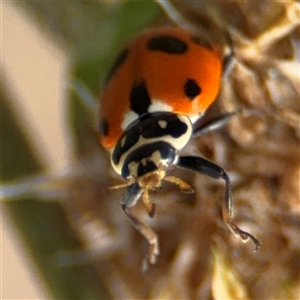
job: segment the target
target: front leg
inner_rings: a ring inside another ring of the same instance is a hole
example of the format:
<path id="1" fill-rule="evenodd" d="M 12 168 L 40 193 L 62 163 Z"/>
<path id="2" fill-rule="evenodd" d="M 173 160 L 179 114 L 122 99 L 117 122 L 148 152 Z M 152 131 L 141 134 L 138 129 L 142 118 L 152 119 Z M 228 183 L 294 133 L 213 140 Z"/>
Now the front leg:
<path id="1" fill-rule="evenodd" d="M 193 132 L 193 138 L 195 138 L 208 133 L 219 129 L 223 127 L 228 124 L 228 123 L 233 117 L 237 115 L 237 112 L 230 112 L 232 113 L 227 113 L 212 119 L 206 122 L 200 126 L 195 128 Z"/>
<path id="2" fill-rule="evenodd" d="M 250 238 L 254 242 L 255 246 L 255 251 L 258 250 L 261 245 L 259 241 L 253 236 L 249 233 L 240 229 L 232 220 L 233 211 L 232 206 L 231 185 L 229 177 L 225 170 L 208 160 L 200 157 L 187 156 L 185 157 L 180 157 L 177 166 L 187 169 L 192 170 L 216 179 L 222 179 L 226 182 L 225 193 L 225 197 L 223 201 L 222 211 L 223 215 L 223 219 L 229 228 L 236 236 L 240 237 L 243 242 L 247 242 Z"/>
<path id="3" fill-rule="evenodd" d="M 155 264 L 157 257 L 159 254 L 159 248 L 158 237 L 154 231 L 147 225 L 141 221 L 135 216 L 130 212 L 129 207 L 134 206 L 143 194 L 143 189 L 139 187 L 138 183 L 134 183 L 127 188 L 123 196 L 121 203 L 122 208 L 134 227 L 145 237 L 148 243 L 149 248 L 148 253 L 144 259 L 142 267 L 142 271 L 147 271 L 149 264 Z"/>

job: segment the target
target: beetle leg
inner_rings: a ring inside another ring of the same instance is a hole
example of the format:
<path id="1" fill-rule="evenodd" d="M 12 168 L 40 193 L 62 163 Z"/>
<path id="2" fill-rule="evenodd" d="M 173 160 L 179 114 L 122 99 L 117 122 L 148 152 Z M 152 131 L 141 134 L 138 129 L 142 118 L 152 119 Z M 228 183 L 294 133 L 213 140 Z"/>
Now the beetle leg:
<path id="1" fill-rule="evenodd" d="M 194 193 L 194 190 L 191 185 L 190 185 L 181 179 L 177 177 L 173 176 L 166 176 L 164 179 L 164 180 L 175 184 L 180 188 L 181 192 L 188 194 L 190 194 Z"/>
<path id="2" fill-rule="evenodd" d="M 137 184 L 139 183 L 134 183 L 127 188 L 123 196 L 121 203 L 122 208 L 125 213 L 133 225 L 146 239 L 148 243 L 148 248 L 149 246 L 148 252 L 143 262 L 142 271 L 146 271 L 148 268 L 149 261 L 152 265 L 156 263 L 156 259 L 159 254 L 159 248 L 158 237 L 156 234 L 149 226 L 142 222 L 135 216 L 130 212 L 128 208 L 134 206 L 140 198 L 143 192 L 144 192 L 142 188 Z"/>
<path id="3" fill-rule="evenodd" d="M 155 204 L 150 201 L 149 198 L 149 194 L 148 189 L 145 189 L 142 197 L 143 202 L 146 207 L 148 214 L 151 218 L 153 218 L 155 214 Z"/>
<path id="4" fill-rule="evenodd" d="M 197 128 L 195 128 L 193 134 L 193 138 L 198 137 L 202 135 L 219 129 L 226 125 L 232 118 L 233 117 L 237 115 L 237 112 L 231 112 L 233 113 L 228 113 L 220 116 L 209 121 L 203 124 Z"/>
<path id="5" fill-rule="evenodd" d="M 145 237 L 148 243 L 148 248 L 149 246 L 148 252 L 143 261 L 142 270 L 145 271 L 148 269 L 149 261 L 152 265 L 156 263 L 157 256 L 159 255 L 159 248 L 158 237 L 157 235 L 149 226 L 142 222 L 131 213 L 125 205 L 122 205 L 122 208 L 135 228 Z"/>
<path id="6" fill-rule="evenodd" d="M 203 174 L 216 179 L 222 179 L 226 182 L 225 191 L 225 196 L 222 209 L 223 217 L 224 222 L 226 223 L 228 227 L 236 236 L 240 237 L 243 242 L 247 242 L 250 238 L 254 242 L 255 246 L 255 251 L 258 250 L 261 245 L 259 241 L 253 236 L 249 233 L 240 229 L 232 220 L 233 211 L 232 206 L 231 185 L 229 177 L 225 170 L 208 160 L 201 157 L 186 156 L 184 157 L 180 157 L 177 166 L 180 167 L 195 171 L 199 173 Z"/>
<path id="7" fill-rule="evenodd" d="M 259 241 L 253 236 L 247 232 L 244 231 L 239 228 L 232 220 L 233 211 L 232 206 L 231 185 L 229 177 L 227 173 L 222 169 L 223 173 L 221 174 L 221 178 L 226 181 L 225 193 L 225 197 L 224 199 L 222 208 L 223 218 L 226 223 L 228 227 L 235 235 L 240 237 L 243 242 L 247 242 L 250 239 L 254 242 L 255 246 L 255 252 L 259 249 L 261 245 Z"/>
<path id="8" fill-rule="evenodd" d="M 129 186 L 133 183 L 130 182 L 126 182 L 128 183 L 120 184 L 108 187 L 104 189 L 104 192 L 109 192 L 115 190 L 124 188 Z"/>

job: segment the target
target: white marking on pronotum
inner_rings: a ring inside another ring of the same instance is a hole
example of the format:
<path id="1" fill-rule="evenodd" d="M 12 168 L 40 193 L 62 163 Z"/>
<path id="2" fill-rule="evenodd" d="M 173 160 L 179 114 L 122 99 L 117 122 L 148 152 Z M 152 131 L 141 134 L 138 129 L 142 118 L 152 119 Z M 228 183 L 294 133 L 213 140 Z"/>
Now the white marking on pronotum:
<path id="1" fill-rule="evenodd" d="M 124 136 L 121 141 L 121 147 L 124 147 L 126 140 L 126 136 Z"/>
<path id="2" fill-rule="evenodd" d="M 161 120 L 160 121 L 159 119 L 158 124 L 162 129 L 165 129 L 167 126 L 167 121 Z"/>
<path id="3" fill-rule="evenodd" d="M 174 138 L 170 135 L 168 135 L 164 136 L 163 141 L 170 144 L 172 146 L 177 150 L 181 150 L 188 142 L 192 134 L 192 125 L 188 117 L 186 116 L 178 116 L 179 120 L 187 125 L 187 129 L 185 133 L 180 136 L 176 138 Z M 112 165 L 115 170 L 118 174 L 121 174 L 121 171 L 125 160 L 128 155 L 140 147 L 149 144 L 154 143 L 158 141 L 161 141 L 163 139 L 161 137 L 151 138 L 144 138 L 144 137 L 140 135 L 138 141 L 129 149 L 124 153 L 123 152 L 121 156 L 118 164 L 117 165 L 111 160 Z"/>

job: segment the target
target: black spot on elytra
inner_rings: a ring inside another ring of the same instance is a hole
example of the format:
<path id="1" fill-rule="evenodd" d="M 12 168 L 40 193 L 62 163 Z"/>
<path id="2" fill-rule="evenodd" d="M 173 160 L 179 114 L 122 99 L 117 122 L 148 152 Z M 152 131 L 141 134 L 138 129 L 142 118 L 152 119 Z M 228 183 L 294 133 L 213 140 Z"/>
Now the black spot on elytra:
<path id="1" fill-rule="evenodd" d="M 151 103 L 151 100 L 145 84 L 144 82 L 140 82 L 140 83 L 134 85 L 130 93 L 130 106 L 131 110 L 135 112 L 139 115 L 143 115 L 148 113 L 148 109 Z"/>
<path id="2" fill-rule="evenodd" d="M 104 80 L 104 86 L 108 84 L 108 83 L 115 73 L 121 66 L 125 61 L 128 55 L 129 51 L 126 47 L 125 49 L 123 49 L 116 58 L 112 65 L 111 66 L 107 74 L 105 79 Z"/>
<path id="3" fill-rule="evenodd" d="M 159 51 L 164 52 L 170 54 L 182 54 L 186 52 L 188 48 L 187 44 L 179 39 L 175 37 L 167 35 L 163 35 L 159 36 L 156 36 L 150 39 L 147 44 L 147 49 L 151 51 Z"/>
<path id="4" fill-rule="evenodd" d="M 109 127 L 108 122 L 106 119 L 101 119 L 99 122 L 98 127 L 99 133 L 104 136 L 107 136 L 109 131 Z"/>
<path id="5" fill-rule="evenodd" d="M 191 36 L 192 41 L 196 44 L 201 46 L 211 51 L 213 51 L 214 50 L 210 43 L 209 43 L 201 37 L 197 36 Z"/>
<path id="6" fill-rule="evenodd" d="M 201 93 L 201 89 L 197 82 L 192 79 L 188 79 L 184 86 L 184 92 L 188 99 L 192 101 L 193 100 Z"/>

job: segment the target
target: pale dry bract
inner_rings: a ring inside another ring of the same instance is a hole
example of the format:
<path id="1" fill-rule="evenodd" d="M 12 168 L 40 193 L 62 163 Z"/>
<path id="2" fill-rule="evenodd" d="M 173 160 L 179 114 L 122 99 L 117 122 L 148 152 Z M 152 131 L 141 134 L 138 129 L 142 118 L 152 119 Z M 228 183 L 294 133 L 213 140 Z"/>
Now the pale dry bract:
<path id="1" fill-rule="evenodd" d="M 223 46 L 230 41 L 234 56 L 234 63 L 230 72 L 224 80 L 219 98 L 210 113 L 214 115 L 226 112 L 239 112 L 225 128 L 200 137 L 190 143 L 184 152 L 193 155 L 201 154 L 228 170 L 232 180 L 235 220 L 241 227 L 255 235 L 262 244 L 261 250 L 254 252 L 252 243 L 242 244 L 239 239 L 232 235 L 222 221 L 221 208 L 224 192 L 223 182 L 186 172 L 174 171 L 195 188 L 195 195 L 185 195 L 167 183 L 160 192 L 151 195 L 151 199 L 157 204 L 157 215 L 151 220 L 142 206 L 133 207 L 139 217 L 153 228 L 159 235 L 161 251 L 156 265 L 151 267 L 147 273 L 141 275 L 140 264 L 147 249 L 144 239 L 131 226 L 119 207 L 122 191 L 103 194 L 104 189 L 119 181 L 110 169 L 108 156 L 99 154 L 84 164 L 84 171 L 74 175 L 70 185 L 70 200 L 66 205 L 71 220 L 86 245 L 86 251 L 77 254 L 72 262 L 91 263 L 116 299 L 298 299 L 299 294 L 300 228 L 299 190 L 300 182 L 300 93 L 299 70 L 300 40 L 299 27 L 300 5 L 295 1 L 242 1 L 220 2 L 179 1 L 173 4 L 187 21 L 200 28 L 200 32 L 209 32 Z"/>

